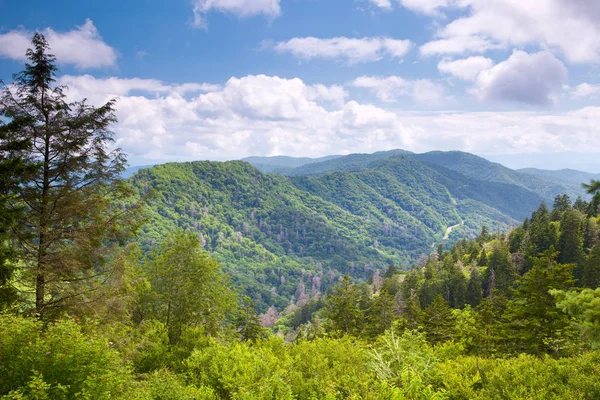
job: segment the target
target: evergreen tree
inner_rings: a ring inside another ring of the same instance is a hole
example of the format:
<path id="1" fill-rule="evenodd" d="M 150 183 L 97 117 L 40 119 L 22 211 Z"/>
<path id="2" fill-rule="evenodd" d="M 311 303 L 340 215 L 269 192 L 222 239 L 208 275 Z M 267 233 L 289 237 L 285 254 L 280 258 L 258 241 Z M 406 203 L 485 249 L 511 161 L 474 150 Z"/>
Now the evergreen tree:
<path id="1" fill-rule="evenodd" d="M 23 72 L 17 74 L 11 87 L 5 85 L 0 94 L 1 147 L 16 149 L 4 155 L 8 162 L 22 162 L 23 174 L 18 185 L 10 185 L 8 193 L 8 206 L 12 211 L 24 207 L 25 211 L 14 226 L 12 236 L 23 270 L 19 272 L 20 286 L 35 293 L 33 309 L 40 318 L 49 317 L 68 307 L 88 302 L 108 273 L 106 259 L 114 250 L 112 244 L 122 243 L 131 233 L 133 225 L 126 219 L 134 215 L 123 211 L 124 203 L 130 193 L 119 177 L 125 166 L 125 158 L 119 150 L 108 150 L 113 140 L 109 127 L 117 120 L 114 113 L 115 99 L 96 109 L 84 101 L 69 103 L 65 101 L 64 87 L 54 86 L 56 70 L 55 58 L 48 53 L 49 47 L 43 35 L 36 33 L 32 40 L 33 49 L 26 50 L 27 62 Z"/>
<path id="2" fill-rule="evenodd" d="M 327 301 L 326 306 L 325 314 L 329 321 L 331 330 L 343 334 L 357 334 L 362 323 L 363 315 L 360 308 L 360 294 L 356 286 L 351 281 L 349 276 L 345 275 L 343 279 L 333 290 Z"/>
<path id="3" fill-rule="evenodd" d="M 567 194 L 563 194 L 561 195 L 557 195 L 554 200 L 553 211 L 552 209 L 551 219 L 554 221 L 559 221 L 561 218 L 564 212 L 571 210 L 571 200 Z"/>
<path id="4" fill-rule="evenodd" d="M 408 328 L 413 330 L 418 328 L 421 318 L 422 312 L 419 297 L 416 291 L 411 291 L 402 309 L 402 317 L 406 320 Z"/>
<path id="5" fill-rule="evenodd" d="M 262 339 L 265 335 L 266 331 L 260 323 L 260 319 L 256 313 L 253 303 L 249 296 L 244 296 L 242 300 L 242 304 L 239 309 L 235 324 L 239 336 L 242 341 L 251 341 L 255 342 Z"/>
<path id="6" fill-rule="evenodd" d="M 393 295 L 383 289 L 371 302 L 370 306 L 366 313 L 366 328 L 368 336 L 375 337 L 381 334 L 392 327 L 393 322 L 398 318 L 397 306 Z"/>
<path id="7" fill-rule="evenodd" d="M 592 200 L 589 205 L 588 215 L 593 216 L 598 215 L 600 208 L 600 181 L 595 180 L 591 180 L 589 184 L 582 184 L 583 188 L 586 189 L 587 193 L 593 196 Z"/>
<path id="8" fill-rule="evenodd" d="M 461 268 L 456 263 L 452 263 L 449 267 L 447 281 L 446 280 L 447 290 L 447 300 L 450 306 L 454 308 L 461 308 L 465 305 L 467 290 L 467 279 Z"/>
<path id="9" fill-rule="evenodd" d="M 439 296 L 423 311 L 421 318 L 423 329 L 428 341 L 433 344 L 444 342 L 450 340 L 454 337 L 455 325 L 455 319 L 453 315 L 452 310 L 443 297 Z"/>
<path id="10" fill-rule="evenodd" d="M 467 287 L 466 294 L 466 303 L 475 308 L 480 304 L 483 298 L 483 292 L 482 281 L 481 276 L 477 267 L 472 267 L 471 272 Z"/>
<path id="11" fill-rule="evenodd" d="M 503 317 L 506 322 L 505 329 L 505 336 L 513 340 L 509 348 L 516 352 L 520 351 L 535 354 L 545 353 L 559 355 L 569 351 L 568 347 L 572 344 L 574 339 L 573 332 L 570 326 L 570 319 L 567 315 L 556 308 L 554 299 L 550 293 L 551 289 L 562 290 L 569 290 L 574 284 L 572 273 L 574 264 L 560 264 L 556 262 L 558 254 L 553 251 L 547 251 L 534 260 L 533 268 L 519 279 L 518 285 L 514 292 L 514 297 L 508 304 Z"/>
<path id="12" fill-rule="evenodd" d="M 485 249 L 482 249 L 477 264 L 479 266 L 487 266 L 488 263 L 486 251 Z"/>
<path id="13" fill-rule="evenodd" d="M 394 263 L 390 263 L 386 271 L 383 276 L 385 278 L 392 278 L 392 277 L 400 272 L 398 268 L 396 267 Z"/>
<path id="14" fill-rule="evenodd" d="M 583 256 L 583 238 L 581 230 L 583 218 L 577 210 L 568 210 L 563 213 L 560 224 L 560 235 L 557 249 L 559 252 L 559 256 L 558 261 L 561 263 L 572 263 L 577 265 L 581 264 Z"/>
<path id="15" fill-rule="evenodd" d="M 510 290 L 513 285 L 517 275 L 511 260 L 511 256 L 505 244 L 496 240 L 493 244 L 488 260 L 488 266 L 483 276 L 484 291 L 487 296 L 498 294 L 496 295 L 509 296 L 510 294 Z"/>
<path id="16" fill-rule="evenodd" d="M 588 256 L 584 264 L 583 269 L 581 281 L 581 286 L 587 288 L 595 289 L 600 287 L 600 242 L 592 250 Z"/>

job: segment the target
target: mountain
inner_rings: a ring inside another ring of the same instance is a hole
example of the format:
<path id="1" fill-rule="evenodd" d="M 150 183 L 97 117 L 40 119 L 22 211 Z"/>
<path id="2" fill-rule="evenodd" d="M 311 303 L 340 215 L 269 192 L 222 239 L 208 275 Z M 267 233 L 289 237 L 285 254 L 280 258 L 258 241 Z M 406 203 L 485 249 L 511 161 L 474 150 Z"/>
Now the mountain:
<path id="1" fill-rule="evenodd" d="M 566 168 L 593 173 L 600 173 L 600 153 L 596 152 L 589 152 L 585 153 L 579 152 L 555 152 L 551 153 L 527 153 L 515 154 L 493 155 L 485 156 L 490 160 L 500 163 L 513 169 L 532 168 L 551 170 L 559 168 L 562 169 Z"/>
<path id="2" fill-rule="evenodd" d="M 318 175 L 338 171 L 354 171 L 371 166 L 375 162 L 387 159 L 396 155 L 409 155 L 437 170 L 443 175 L 448 175 L 448 170 L 455 171 L 465 177 L 481 181 L 517 186 L 538 196 L 541 200 L 552 206 L 554 198 L 560 194 L 568 194 L 573 200 L 579 196 L 586 197 L 586 193 L 581 187 L 581 182 L 587 182 L 595 175 L 577 171 L 566 170 L 559 176 L 553 171 L 528 169 L 524 170 L 514 170 L 469 153 L 457 151 L 442 152 L 438 151 L 416 154 L 401 149 L 370 154 L 353 154 L 328 160 L 312 162 L 295 167 L 279 165 L 276 158 L 261 158 L 261 164 L 253 163 L 252 158 L 248 159 L 254 166 L 264 172 L 272 172 L 290 176 L 301 176 Z M 266 161 L 281 168 L 263 168 Z"/>
<path id="3" fill-rule="evenodd" d="M 444 167 L 458 172 L 466 176 L 476 179 L 492 182 L 515 185 L 535 193 L 541 196 L 547 204 L 552 205 L 555 197 L 560 194 L 567 194 L 573 199 L 579 196 L 587 196 L 581 186 L 582 181 L 577 182 L 565 180 L 558 181 L 551 176 L 546 176 L 542 174 L 536 175 L 524 172 L 512 170 L 500 164 L 489 161 L 481 157 L 468 153 L 457 151 L 443 152 L 439 151 L 429 152 L 430 153 L 416 154 L 413 156 L 422 161 Z"/>
<path id="4" fill-rule="evenodd" d="M 407 266 L 442 243 L 450 244 L 462 238 L 474 238 L 485 224 L 492 229 L 515 226 L 548 198 L 549 193 L 564 187 L 533 175 L 514 171 L 466 153 L 429 153 L 419 155 L 403 151 L 393 151 L 370 154 L 358 154 L 304 163 L 299 159 L 253 160 L 264 166 L 287 168 L 289 176 L 265 173 L 244 161 L 171 163 L 139 170 L 130 180 L 141 196 L 151 192 L 147 216 L 149 221 L 140 233 L 139 240 L 144 249 L 149 250 L 158 243 L 167 232 L 180 228 L 197 232 L 205 246 L 226 268 L 235 283 L 242 288 L 256 301 L 258 309 L 263 311 L 274 303 L 280 310 L 292 300 L 302 297 L 306 289 L 300 282 L 311 282 L 322 291 L 346 273 L 358 279 L 366 279 L 376 270 L 385 269 L 389 263 Z M 292 168 L 293 163 L 302 165 Z"/>
<path id="5" fill-rule="evenodd" d="M 126 179 L 127 179 L 131 177 L 138 172 L 143 169 L 150 168 L 154 166 L 152 165 L 146 165 L 144 166 L 135 166 L 126 168 L 121 175 L 121 178 Z"/>
<path id="6" fill-rule="evenodd" d="M 312 158 L 304 157 L 300 158 L 283 156 L 265 157 L 248 157 L 241 160 L 253 165 L 263 172 L 268 173 L 277 173 L 286 174 L 294 169 L 307 164 L 319 163 L 341 157 L 338 155 L 332 155 L 319 158 Z"/>
<path id="7" fill-rule="evenodd" d="M 600 174 L 597 174 L 570 169 L 554 170 L 547 170 L 532 168 L 519 169 L 518 172 L 546 178 L 556 179 L 562 181 L 566 181 L 574 183 L 579 185 L 584 182 L 588 182 L 593 179 L 596 180 L 600 180 Z"/>

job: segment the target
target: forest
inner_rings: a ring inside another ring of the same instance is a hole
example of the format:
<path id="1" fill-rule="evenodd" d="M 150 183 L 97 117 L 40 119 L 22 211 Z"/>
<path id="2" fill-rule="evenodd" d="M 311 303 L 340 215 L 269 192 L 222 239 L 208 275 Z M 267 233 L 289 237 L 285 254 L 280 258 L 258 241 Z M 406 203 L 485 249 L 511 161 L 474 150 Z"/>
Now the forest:
<path id="1" fill-rule="evenodd" d="M 458 189 L 438 184 L 442 173 L 449 186 L 453 178 L 467 182 L 467 177 L 435 167 L 423 170 L 411 156 L 401 155 L 377 164 L 380 175 L 371 169 L 289 177 L 262 173 L 245 162 L 171 164 L 141 171 L 129 180 L 120 179 L 126 165 L 126 156 L 113 146 L 116 99 L 96 108 L 84 100 L 67 103 L 64 88 L 55 85 L 56 62 L 43 35 L 34 34 L 25 67 L 0 93 L 0 399 L 600 399 L 600 181 L 583 183 L 589 198 L 571 199 L 568 194 L 556 194 L 550 207 L 543 202 L 521 223 L 487 226 L 483 223 L 477 233 L 445 241 L 441 238 L 448 225 L 467 223 L 455 206 Z M 396 214 L 417 226 L 435 225 L 419 248 L 420 235 L 401 239 L 380 229 L 376 221 L 390 229 Z M 347 193 L 363 193 L 375 187 L 393 192 L 387 197 L 370 196 L 384 203 L 383 208 Z M 461 198 L 476 209 L 487 210 L 481 194 L 479 202 Z M 352 184 L 352 192 L 337 189 Z M 410 219 L 416 211 L 422 219 Z"/>

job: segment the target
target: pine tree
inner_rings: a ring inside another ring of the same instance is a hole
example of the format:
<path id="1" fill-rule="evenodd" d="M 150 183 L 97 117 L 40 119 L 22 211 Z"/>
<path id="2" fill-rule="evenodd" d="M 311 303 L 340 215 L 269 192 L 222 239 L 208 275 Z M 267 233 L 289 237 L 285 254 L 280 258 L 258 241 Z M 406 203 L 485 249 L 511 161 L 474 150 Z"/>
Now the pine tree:
<path id="1" fill-rule="evenodd" d="M 481 276 L 477 267 L 472 267 L 471 272 L 467 287 L 466 294 L 466 303 L 475 308 L 480 304 L 483 298 L 483 290 Z"/>
<path id="2" fill-rule="evenodd" d="M 265 328 L 260 324 L 260 320 L 255 311 L 254 305 L 250 297 L 244 296 L 242 300 L 242 304 L 240 308 L 235 322 L 235 326 L 242 341 L 252 341 L 256 342 L 264 337 L 266 332 Z"/>
<path id="3" fill-rule="evenodd" d="M 384 288 L 379 294 L 375 296 L 371 303 L 369 308 L 366 313 L 366 326 L 367 334 L 372 337 L 376 337 L 392 327 L 393 322 L 397 319 L 398 316 L 396 303 L 393 295 L 388 292 Z"/>
<path id="4" fill-rule="evenodd" d="M 583 254 L 583 238 L 581 228 L 584 216 L 579 214 L 579 212 L 575 210 L 564 211 L 560 224 L 560 233 L 557 250 L 559 251 L 559 256 L 558 261 L 561 263 L 572 263 L 578 265 L 582 262 Z"/>
<path id="5" fill-rule="evenodd" d="M 519 279 L 518 285 L 514 292 L 514 297 L 508 304 L 504 316 L 506 322 L 505 336 L 515 342 L 509 345 L 516 352 L 520 351 L 535 354 L 547 353 L 557 355 L 563 354 L 574 338 L 569 319 L 567 315 L 556 308 L 554 299 L 550 293 L 551 289 L 560 290 L 569 290 L 575 282 L 572 275 L 574 264 L 560 264 L 556 262 L 558 254 L 551 250 L 541 254 L 534 262 L 533 268 Z"/>
<path id="6" fill-rule="evenodd" d="M 505 244 L 497 241 L 493 243 L 493 247 L 488 258 L 488 266 L 483 276 L 484 290 L 487 296 L 496 294 L 504 296 L 508 296 L 513 285 L 517 275 L 514 266 L 512 265 L 511 256 Z"/>
<path id="7" fill-rule="evenodd" d="M 421 319 L 423 330 L 426 335 L 428 341 L 433 344 L 444 342 L 450 340 L 454 337 L 455 325 L 455 319 L 453 315 L 452 310 L 443 297 L 439 296 L 423 311 Z"/>
<path id="8" fill-rule="evenodd" d="M 588 215 L 593 216 L 597 215 L 600 210 L 600 181 L 595 180 L 591 180 L 589 184 L 582 184 L 583 188 L 586 189 L 587 193 L 593 195 L 592 201 L 590 202 L 589 207 Z"/>
<path id="9" fill-rule="evenodd" d="M 325 314 L 329 321 L 331 330 L 343 334 L 357 334 L 362 323 L 363 316 L 360 307 L 360 294 L 355 284 L 353 284 L 348 275 L 345 275 L 343 279 L 333 290 L 326 304 Z"/>
<path id="10" fill-rule="evenodd" d="M 600 287 L 600 242 L 592 250 L 588 256 L 584 264 L 583 269 L 581 281 L 581 286 L 586 288 L 595 289 Z"/>
<path id="11" fill-rule="evenodd" d="M 134 215 L 122 210 L 130 193 L 119 177 L 125 166 L 125 156 L 118 150 L 108 150 L 114 138 L 108 127 L 117 120 L 114 113 L 115 99 L 95 109 L 84 101 L 69 103 L 65 101 L 64 87 L 54 85 L 57 70 L 55 57 L 48 53 L 49 47 L 43 35 L 36 33 L 32 40 L 33 49 L 27 49 L 25 71 L 15 75 L 13 85 L 3 87 L 0 96 L 1 148 L 22 147 L 8 154 L 8 162 L 22 162 L 23 168 L 19 183 L 10 187 L 8 205 L 11 210 L 25 209 L 11 232 L 23 270 L 19 274 L 19 286 L 33 290 L 35 301 L 33 311 L 42 318 L 49 317 L 68 307 L 92 301 L 91 297 L 108 272 L 106 260 L 114 250 L 112 244 L 122 243 L 132 232 L 133 224 L 126 220 Z"/>

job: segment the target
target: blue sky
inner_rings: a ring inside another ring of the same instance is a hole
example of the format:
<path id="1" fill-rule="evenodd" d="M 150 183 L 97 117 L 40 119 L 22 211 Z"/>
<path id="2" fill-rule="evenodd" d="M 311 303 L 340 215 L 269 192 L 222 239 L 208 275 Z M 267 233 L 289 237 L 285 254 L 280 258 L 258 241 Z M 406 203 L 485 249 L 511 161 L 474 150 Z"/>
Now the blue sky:
<path id="1" fill-rule="evenodd" d="M 86 97 L 95 105 L 117 96 L 119 123 L 114 127 L 118 145 L 128 153 L 132 165 L 181 160 L 242 158 L 251 155 L 317 156 L 402 148 L 419 152 L 431 150 L 462 150 L 490 156 L 503 154 L 600 152 L 600 2 L 593 0 L 276 0 L 70 1 L 53 2 L 32 0 L 25 2 L 0 0 L 0 77 L 9 83 L 11 74 L 21 69 L 28 39 L 35 30 L 45 33 L 60 64 L 59 83 L 68 85 L 70 99 Z"/>

